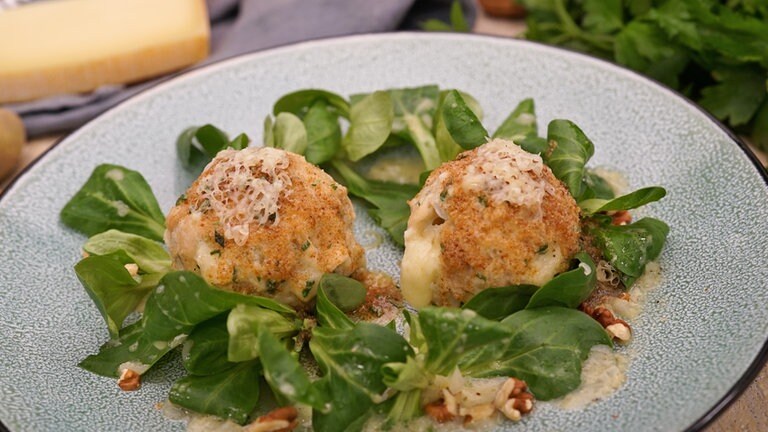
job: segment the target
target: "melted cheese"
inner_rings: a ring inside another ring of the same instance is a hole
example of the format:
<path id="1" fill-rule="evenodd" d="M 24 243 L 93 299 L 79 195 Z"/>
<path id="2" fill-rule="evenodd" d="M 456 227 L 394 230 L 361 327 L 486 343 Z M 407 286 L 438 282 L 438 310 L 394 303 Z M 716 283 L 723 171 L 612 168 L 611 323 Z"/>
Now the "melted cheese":
<path id="1" fill-rule="evenodd" d="M 225 238 L 234 240 L 237 245 L 244 245 L 249 235 L 249 227 L 252 221 L 264 226 L 269 222 L 279 224 L 279 198 L 290 193 L 291 179 L 286 171 L 290 163 L 290 159 L 285 151 L 266 147 L 260 148 L 248 148 L 238 151 L 230 149 L 221 151 L 207 167 L 197 186 L 197 192 L 200 197 L 198 210 L 205 210 L 207 205 L 215 212 L 222 224 Z"/>
<path id="2" fill-rule="evenodd" d="M 495 139 L 479 147 L 475 156 L 477 162 L 470 165 L 462 181 L 464 187 L 468 190 L 488 195 L 492 199 L 498 202 L 506 202 L 515 205 L 539 209 L 546 194 L 554 194 L 554 189 L 543 177 L 544 164 L 541 156 L 526 152 L 512 142 L 500 139 Z"/>
<path id="3" fill-rule="evenodd" d="M 414 307 L 418 308 L 428 306 L 432 300 L 434 286 L 439 280 L 441 273 L 441 252 L 439 236 L 441 227 L 432 223 L 439 217 L 447 221 L 448 215 L 441 209 L 438 189 L 447 178 L 447 173 L 442 173 L 438 179 L 422 190 L 416 198 L 421 202 L 411 204 L 412 213 L 408 222 L 408 229 L 403 233 L 406 246 L 401 264 L 401 291 L 406 301 Z"/>

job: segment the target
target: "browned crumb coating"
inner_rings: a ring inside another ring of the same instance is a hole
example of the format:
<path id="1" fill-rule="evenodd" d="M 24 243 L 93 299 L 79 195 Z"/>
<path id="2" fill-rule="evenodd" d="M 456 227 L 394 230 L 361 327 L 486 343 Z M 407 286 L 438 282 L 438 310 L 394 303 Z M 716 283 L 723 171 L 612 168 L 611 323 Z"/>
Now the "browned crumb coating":
<path id="1" fill-rule="evenodd" d="M 166 239 L 175 267 L 196 272 L 213 285 L 242 293 L 271 297 L 299 309 L 311 308 L 319 280 L 324 273 L 334 272 L 347 276 L 366 266 L 364 252 L 353 236 L 354 211 L 345 189 L 319 168 L 309 163 L 302 156 L 274 149 L 250 148 L 241 151 L 250 153 L 248 158 L 238 160 L 234 153 L 220 154 L 191 186 L 182 200 L 168 213 Z M 252 191 L 254 180 L 271 187 L 281 181 L 285 184 L 276 201 L 276 211 L 266 215 L 265 224 L 256 219 L 244 224 L 242 213 L 228 222 L 239 223 L 237 227 L 228 226 L 223 214 L 237 206 L 237 200 L 247 196 L 265 199 L 258 191 Z M 228 191 L 228 197 L 216 206 L 210 204 L 212 188 Z M 265 169 L 261 157 L 281 158 L 276 169 Z M 242 172 L 244 165 L 248 179 L 236 178 L 238 169 Z M 233 187 L 235 180 L 243 183 Z M 242 236 L 243 226 L 248 233 Z"/>

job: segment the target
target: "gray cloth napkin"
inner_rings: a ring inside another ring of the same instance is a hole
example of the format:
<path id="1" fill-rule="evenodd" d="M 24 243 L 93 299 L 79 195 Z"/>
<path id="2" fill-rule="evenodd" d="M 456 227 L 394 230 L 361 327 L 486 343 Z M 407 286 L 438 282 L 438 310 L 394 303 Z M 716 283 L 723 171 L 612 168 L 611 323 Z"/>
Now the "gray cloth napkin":
<path id="1" fill-rule="evenodd" d="M 400 29 L 416 29 L 420 23 L 429 18 L 448 19 L 451 0 L 207 0 L 211 22 L 211 54 L 201 65 L 213 62 L 240 54 L 310 39 L 353 34 L 392 31 Z M 68 131 L 80 126 L 109 108 L 164 78 L 160 78 L 128 86 L 104 86 L 89 94 L 75 95 L 63 95 L 24 103 L 10 104 L 3 106 L 19 113 L 24 121 L 29 137 Z M 470 0 L 461 0 L 469 24 L 475 19 L 474 1 Z"/>

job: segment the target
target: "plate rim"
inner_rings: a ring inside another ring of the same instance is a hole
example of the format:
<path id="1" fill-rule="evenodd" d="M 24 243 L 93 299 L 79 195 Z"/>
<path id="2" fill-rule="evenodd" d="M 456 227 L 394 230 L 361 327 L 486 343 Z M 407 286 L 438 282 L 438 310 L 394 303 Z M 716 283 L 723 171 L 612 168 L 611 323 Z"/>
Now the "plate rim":
<path id="1" fill-rule="evenodd" d="M 352 34 L 313 38 L 302 41 L 277 45 L 266 49 L 230 56 L 208 63 L 191 67 L 164 77 L 111 107 L 75 129 L 66 133 L 53 142 L 50 147 L 40 154 L 19 172 L 0 193 L 0 204 L 18 185 L 20 180 L 26 178 L 32 169 L 49 156 L 50 152 L 69 139 L 107 116 L 151 92 L 162 91 L 162 87 L 172 84 L 176 81 L 213 69 L 224 68 L 262 56 L 267 56 L 318 45 L 382 39 L 390 40 L 429 39 L 466 39 L 487 40 L 514 45 L 532 46 L 559 55 L 579 57 L 586 61 L 596 62 L 602 66 L 644 82 L 673 97 L 681 100 L 704 116 L 727 135 L 747 157 L 768 188 L 768 171 L 745 142 L 722 122 L 682 93 L 658 81 L 623 66 L 592 55 L 534 41 L 505 36 L 472 33 L 399 31 L 395 32 Z M 768 362 L 768 333 L 762 346 L 742 375 L 713 406 L 683 431 L 688 432 L 696 432 L 701 431 L 724 413 L 746 390 Z M 0 432 L 12 432 L 4 424 L 0 418 Z"/>

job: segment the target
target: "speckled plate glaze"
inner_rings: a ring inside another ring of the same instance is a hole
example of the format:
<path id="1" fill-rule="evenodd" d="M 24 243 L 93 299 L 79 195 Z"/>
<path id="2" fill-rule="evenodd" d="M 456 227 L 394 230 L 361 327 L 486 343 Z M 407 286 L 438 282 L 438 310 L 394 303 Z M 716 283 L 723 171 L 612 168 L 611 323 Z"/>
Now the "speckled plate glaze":
<path id="1" fill-rule="evenodd" d="M 393 87 L 435 83 L 468 91 L 480 101 L 486 112 L 485 123 L 493 130 L 521 98 L 534 97 L 541 126 L 556 118 L 571 118 L 595 141 L 596 153 L 591 164 L 623 171 L 633 188 L 663 184 L 670 194 L 644 211 L 668 222 L 672 230 L 661 260 L 664 281 L 650 296 L 646 310 L 633 324 L 635 332 L 627 384 L 611 397 L 579 411 L 564 411 L 544 405 L 520 424 L 504 426 L 503 430 L 668 431 L 701 427 L 742 390 L 764 361 L 768 322 L 768 197 L 765 174 L 721 126 L 680 96 L 631 72 L 588 57 L 522 41 L 452 34 L 387 34 L 313 41 L 232 59 L 169 80 L 120 105 L 61 141 L 6 192 L 0 202 L 0 420 L 12 431 L 89 431 L 184 430 L 184 424 L 165 419 L 153 406 L 164 399 L 171 382 L 180 374 L 174 358 L 147 374 L 140 392 L 121 392 L 113 381 L 82 371 L 75 365 L 107 339 L 105 325 L 72 271 L 85 237 L 66 229 L 58 220 L 59 211 L 99 163 L 118 163 L 143 173 L 166 211 L 191 181 L 176 161 L 174 141 L 186 126 L 211 122 L 233 133 L 246 132 L 259 143 L 263 119 L 276 99 L 288 91 L 310 87 L 326 88 L 344 94 Z M 396 274 L 400 252 L 388 243 L 367 252 L 370 266 Z M 357 234 L 362 243 L 369 241 L 373 224 L 363 211 L 358 211 Z"/>

